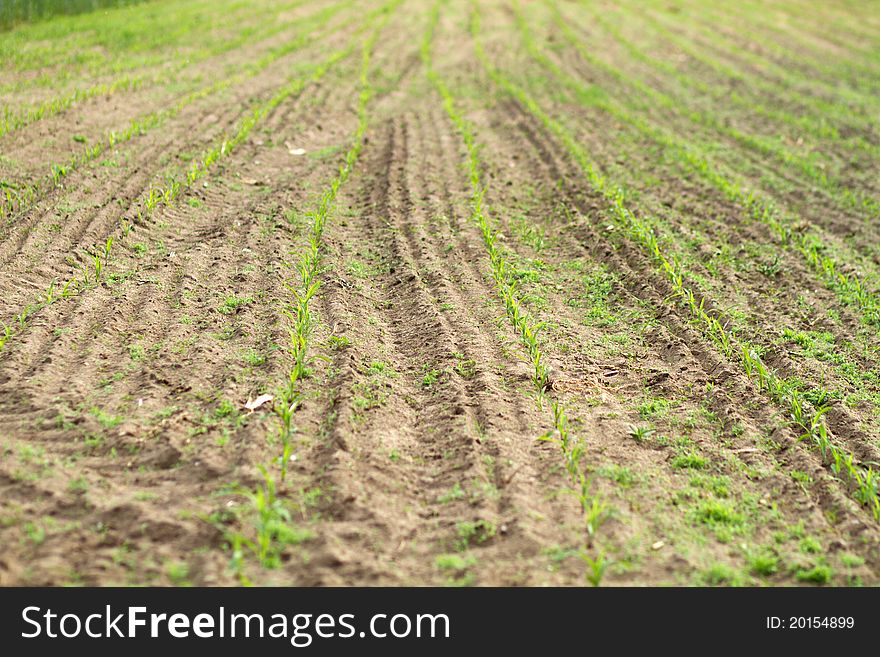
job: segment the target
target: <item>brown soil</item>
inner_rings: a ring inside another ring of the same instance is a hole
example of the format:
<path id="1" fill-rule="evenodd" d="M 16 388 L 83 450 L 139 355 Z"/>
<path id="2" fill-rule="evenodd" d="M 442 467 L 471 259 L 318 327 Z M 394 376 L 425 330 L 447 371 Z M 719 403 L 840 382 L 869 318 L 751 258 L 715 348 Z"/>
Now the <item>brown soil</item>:
<path id="1" fill-rule="evenodd" d="M 278 395 L 292 368 L 289 331 L 297 260 L 308 246 L 313 213 L 344 159 L 358 124 L 359 50 L 266 115 L 243 143 L 172 204 L 138 219 L 139 198 L 233 130 L 254 105 L 271 97 L 301 65 L 319 62 L 362 35 L 351 8 L 328 23 L 342 28 L 215 95 L 191 104 L 168 122 L 83 165 L 0 228 L 0 319 L 16 328 L 0 356 L 0 585 L 266 584 L 293 585 L 584 585 L 587 556 L 605 554 L 610 564 L 602 583 L 626 585 L 878 583 L 880 534 L 876 520 L 789 425 L 787 410 L 771 400 L 688 319 L 668 283 L 641 249 L 612 228 L 607 200 L 591 190 L 576 162 L 531 113 L 496 87 L 474 56 L 466 2 L 445 2 L 433 42 L 434 64 L 475 131 L 490 218 L 529 315 L 542 323 L 541 351 L 552 372 L 545 394 L 537 393 L 520 339 L 507 321 L 472 208 L 465 145 L 425 73 L 419 50 L 431 7 L 410 1 L 395 10 L 376 43 L 370 73 L 373 87 L 365 147 L 328 218 L 321 241 L 320 287 L 311 302 L 310 369 L 294 419 L 293 461 L 277 492 L 297 533 L 268 569 L 247 548 L 235 555 L 235 535 L 254 539 L 255 516 L 244 492 L 261 486 L 261 465 L 277 469 L 279 420 L 271 402 L 250 413 L 243 405 L 262 394 Z M 714 310 L 736 320 L 781 375 L 842 392 L 825 419 L 835 439 L 863 463 L 880 461 L 874 373 L 879 339 L 790 251 L 780 251 L 778 276 L 758 271 L 770 233 L 707 184 L 683 175 L 646 140 L 606 114 L 549 94 L 544 105 L 569 125 L 603 171 L 627 179 L 636 210 L 662 221 L 664 244 L 679 253 Z M 89 101 L 3 137 L 0 177 L 28 183 L 75 150 L 72 134 L 96 137 L 181 96 L 179 87 L 156 87 Z M 608 512 L 594 535 L 588 534 L 558 446 L 553 443 L 553 401 L 564 405 L 572 432 L 587 445 L 579 466 Z M 543 69 L 508 44 L 520 42 L 507 1 L 481 6 L 487 55 L 503 69 L 537 77 Z M 49 305 L 39 304 L 21 325 L 14 318 L 54 281 L 67 281 L 110 236 L 115 244 L 101 282 Z M 828 333 L 851 369 L 835 368 L 781 337 L 781 330 Z M 225 75 L 296 33 L 295 28 L 212 61 Z M 805 211 L 802 218 L 835 235 L 865 219 L 831 204 L 833 217 Z M 579 79 L 611 87 L 617 83 L 568 52 L 552 54 Z M 675 119 L 660 114 L 661 124 L 681 130 Z M 726 244 L 737 258 L 717 257 Z"/>

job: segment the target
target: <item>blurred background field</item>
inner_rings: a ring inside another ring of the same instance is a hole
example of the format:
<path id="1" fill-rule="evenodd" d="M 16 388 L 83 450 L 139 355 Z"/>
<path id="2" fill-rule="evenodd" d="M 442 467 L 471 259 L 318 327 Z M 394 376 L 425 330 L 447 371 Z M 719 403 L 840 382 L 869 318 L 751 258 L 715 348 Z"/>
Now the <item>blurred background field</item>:
<path id="1" fill-rule="evenodd" d="M 0 5 L 0 30 L 6 30 L 19 23 L 34 21 L 58 15 L 73 15 L 108 8 L 114 8 L 143 2 L 146 0 L 4 0 Z"/>

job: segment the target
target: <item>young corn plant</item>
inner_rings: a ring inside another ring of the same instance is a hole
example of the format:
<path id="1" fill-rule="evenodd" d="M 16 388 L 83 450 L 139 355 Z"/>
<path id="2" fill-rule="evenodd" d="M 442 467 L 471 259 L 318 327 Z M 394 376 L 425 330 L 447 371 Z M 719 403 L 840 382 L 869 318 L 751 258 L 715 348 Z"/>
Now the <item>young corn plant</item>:
<path id="1" fill-rule="evenodd" d="M 439 19 L 440 1 L 434 4 L 421 49 L 421 54 L 427 77 L 439 94 L 448 117 L 462 138 L 468 155 L 466 165 L 471 187 L 471 219 L 480 230 L 498 294 L 511 326 L 519 335 L 533 368 L 533 382 L 540 399 L 547 393 L 548 370 L 541 352 L 538 336 L 541 325 L 535 322 L 522 307 L 516 284 L 511 278 L 505 256 L 483 204 L 486 189 L 482 176 L 477 144 L 472 125 L 457 109 L 455 99 L 444 80 L 434 69 L 431 46 L 431 41 Z M 565 411 L 561 403 L 553 401 L 551 405 L 554 429 L 538 439 L 558 445 L 562 454 L 564 464 L 572 486 L 571 491 L 577 499 L 581 508 L 589 546 L 607 514 L 606 504 L 591 492 L 592 487 L 581 466 L 586 447 L 582 439 L 571 437 Z"/>
<path id="2" fill-rule="evenodd" d="M 2 334 L 0 334 L 0 350 L 2 350 L 6 343 L 13 334 L 13 330 L 11 326 L 4 324 L 3 327 Z"/>
<path id="3" fill-rule="evenodd" d="M 599 587 L 609 564 L 606 559 L 604 553 L 600 553 L 594 558 L 585 552 L 581 552 L 580 556 L 587 566 L 588 570 L 585 574 L 587 580 L 593 587 Z"/>
<path id="4" fill-rule="evenodd" d="M 235 534 L 230 537 L 234 555 L 238 555 L 243 547 L 247 548 L 253 553 L 264 568 L 277 568 L 280 564 L 280 553 L 277 547 L 277 536 L 285 531 L 291 519 L 289 512 L 277 495 L 277 485 L 274 477 L 265 466 L 258 466 L 263 479 L 258 487 L 253 490 L 242 489 L 239 493 L 249 504 L 255 515 L 255 540 L 250 540 L 240 534 Z"/>
<path id="5" fill-rule="evenodd" d="M 277 461 L 280 471 L 280 484 L 284 483 L 289 463 L 293 456 L 293 416 L 301 398 L 299 383 L 309 374 L 309 341 L 314 323 L 310 310 L 310 304 L 320 286 L 322 236 L 326 222 L 334 210 L 339 191 L 352 172 L 364 147 L 368 122 L 368 106 L 373 94 L 369 76 L 371 56 L 375 43 L 391 12 L 402 0 L 394 0 L 385 6 L 384 17 L 363 44 L 362 50 L 358 104 L 358 123 L 343 165 L 322 195 L 315 210 L 310 215 L 312 221 L 308 244 L 294 266 L 287 264 L 294 274 L 287 286 L 293 298 L 292 306 L 282 311 L 289 323 L 290 349 L 292 363 L 290 373 L 276 401 L 275 412 L 279 419 L 278 435 L 282 444 L 282 452 Z M 240 533 L 228 536 L 233 550 L 233 566 L 240 568 L 242 546 L 249 547 L 264 567 L 273 567 L 284 546 L 284 535 L 278 532 L 279 520 L 287 522 L 291 519 L 283 514 L 283 505 L 277 498 L 276 480 L 265 467 L 260 467 L 265 481 L 260 488 L 246 493 L 256 511 L 256 541 L 248 541 Z M 232 146 L 225 144 L 221 151 Z"/>

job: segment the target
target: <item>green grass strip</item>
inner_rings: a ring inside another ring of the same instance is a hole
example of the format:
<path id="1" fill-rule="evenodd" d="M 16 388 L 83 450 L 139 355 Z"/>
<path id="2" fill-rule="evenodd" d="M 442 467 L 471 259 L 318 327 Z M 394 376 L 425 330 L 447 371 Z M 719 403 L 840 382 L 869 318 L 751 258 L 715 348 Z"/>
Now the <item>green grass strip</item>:
<path id="1" fill-rule="evenodd" d="M 7 30 L 20 23 L 47 19 L 59 15 L 70 15 L 95 11 L 104 8 L 114 8 L 126 5 L 138 4 L 148 0 L 4 0 L 0 5 L 0 30 Z"/>

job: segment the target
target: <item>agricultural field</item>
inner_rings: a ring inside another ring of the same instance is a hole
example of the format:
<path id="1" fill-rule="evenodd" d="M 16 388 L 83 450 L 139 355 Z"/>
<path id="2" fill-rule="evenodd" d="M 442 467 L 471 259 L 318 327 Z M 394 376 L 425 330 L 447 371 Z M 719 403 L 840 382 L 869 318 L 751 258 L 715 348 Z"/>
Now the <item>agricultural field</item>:
<path id="1" fill-rule="evenodd" d="M 10 3 L 0 48 L 0 585 L 516 585 L 856 586 L 880 584 L 880 7 L 875 1 L 472 0 L 154 0 L 51 17 L 51 3 Z"/>

